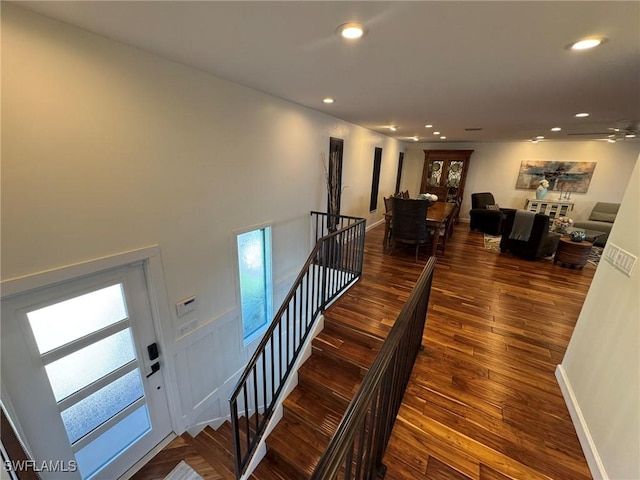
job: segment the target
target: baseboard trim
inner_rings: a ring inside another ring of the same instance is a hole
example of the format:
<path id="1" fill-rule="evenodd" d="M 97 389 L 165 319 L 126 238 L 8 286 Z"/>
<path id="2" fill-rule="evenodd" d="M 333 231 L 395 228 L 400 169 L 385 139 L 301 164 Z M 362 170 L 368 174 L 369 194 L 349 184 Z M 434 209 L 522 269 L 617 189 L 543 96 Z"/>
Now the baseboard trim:
<path id="1" fill-rule="evenodd" d="M 369 231 L 370 230 L 385 222 L 385 219 L 383 218 L 379 220 L 367 226 L 366 225 L 365 231 Z"/>
<path id="2" fill-rule="evenodd" d="M 568 409 L 585 457 L 594 480 L 609 480 L 607 474 L 592 437 L 589 431 L 588 426 L 583 416 L 570 382 L 562 365 L 560 364 L 556 366 L 555 374 Z"/>

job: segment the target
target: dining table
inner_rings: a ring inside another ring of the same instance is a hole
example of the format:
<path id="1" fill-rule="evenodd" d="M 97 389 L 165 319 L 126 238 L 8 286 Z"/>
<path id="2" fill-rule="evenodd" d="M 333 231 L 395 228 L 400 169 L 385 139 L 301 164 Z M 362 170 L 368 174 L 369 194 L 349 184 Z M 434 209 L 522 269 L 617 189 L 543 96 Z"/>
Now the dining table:
<path id="1" fill-rule="evenodd" d="M 438 241 L 442 231 L 444 230 L 445 237 L 449 234 L 444 227 L 448 226 L 448 221 L 453 213 L 456 205 L 455 203 L 438 201 L 432 204 L 428 209 L 426 219 L 427 224 L 434 232 L 431 256 L 436 256 Z M 392 210 L 385 213 L 385 223 L 384 242 L 385 244 L 390 240 L 389 235 L 389 231 L 391 227 L 392 216 Z"/>

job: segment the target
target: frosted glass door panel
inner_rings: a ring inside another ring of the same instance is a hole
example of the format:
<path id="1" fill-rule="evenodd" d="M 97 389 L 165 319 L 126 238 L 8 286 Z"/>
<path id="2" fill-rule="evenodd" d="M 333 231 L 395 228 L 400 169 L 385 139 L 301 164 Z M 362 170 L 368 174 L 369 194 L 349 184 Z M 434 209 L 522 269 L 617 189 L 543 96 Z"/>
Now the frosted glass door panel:
<path id="1" fill-rule="evenodd" d="M 140 437 L 150 430 L 151 426 L 147 406 L 145 405 L 136 410 L 76 453 L 76 458 L 78 466 L 83 478 L 88 478 L 101 468 L 108 463 L 109 460 L 115 457 L 125 450 Z"/>
<path id="2" fill-rule="evenodd" d="M 125 300 L 121 285 L 118 284 L 92 292 L 55 304 L 28 313 L 27 316 L 41 355 L 63 345 L 127 318 L 127 313 Z"/>
<path id="3" fill-rule="evenodd" d="M 128 328 L 53 362 L 45 367 L 57 402 L 60 401 L 130 362 L 136 359 L 134 343 L 131 334 L 131 330 Z M 86 367 L 91 364 L 91 368 Z"/>
<path id="4" fill-rule="evenodd" d="M 72 444 L 101 425 L 140 398 L 144 395 L 139 369 L 136 369 L 123 376 L 60 413 Z"/>

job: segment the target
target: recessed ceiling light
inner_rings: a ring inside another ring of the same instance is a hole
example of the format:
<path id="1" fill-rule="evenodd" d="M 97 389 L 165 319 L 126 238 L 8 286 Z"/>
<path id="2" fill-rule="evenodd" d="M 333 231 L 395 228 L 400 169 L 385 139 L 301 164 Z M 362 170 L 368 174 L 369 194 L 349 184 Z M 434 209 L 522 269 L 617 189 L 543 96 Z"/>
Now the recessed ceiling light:
<path id="1" fill-rule="evenodd" d="M 616 139 L 610 138 L 606 140 L 610 143 L 614 143 L 617 141 L 615 140 Z"/>
<path id="2" fill-rule="evenodd" d="M 531 142 L 533 143 L 537 143 L 540 141 L 536 139 L 532 139 Z"/>
<path id="3" fill-rule="evenodd" d="M 579 113 L 575 114 L 575 117 L 580 118 L 588 117 L 591 114 L 584 112 L 583 113 Z"/>
<path id="4" fill-rule="evenodd" d="M 330 97 L 327 97 L 323 99 L 323 102 L 326 104 L 331 104 L 335 102 L 335 100 L 334 99 Z"/>
<path id="5" fill-rule="evenodd" d="M 591 38 L 586 38 L 578 41 L 570 45 L 570 50 L 585 50 L 593 48 L 602 44 L 608 40 L 604 37 L 589 37 Z"/>
<path id="6" fill-rule="evenodd" d="M 392 131 L 397 131 L 398 127 L 399 126 L 394 125 L 390 125 L 388 128 Z"/>
<path id="7" fill-rule="evenodd" d="M 434 126 L 431 124 L 427 124 L 426 123 L 425 128 L 431 128 Z"/>
<path id="8" fill-rule="evenodd" d="M 552 130 L 550 131 L 557 132 L 562 130 L 561 127 L 554 127 L 550 129 Z"/>
<path id="9" fill-rule="evenodd" d="M 434 131 L 433 134 L 436 135 L 440 135 L 441 132 L 437 131 Z"/>
<path id="10" fill-rule="evenodd" d="M 625 138 L 635 138 L 636 136 L 636 134 L 633 134 L 629 133 L 631 134 L 627 134 L 626 133 Z"/>
<path id="11" fill-rule="evenodd" d="M 357 22 L 350 22 L 339 26 L 336 31 L 344 38 L 351 40 L 358 39 L 362 37 L 366 34 L 366 30 L 364 26 Z"/>
<path id="12" fill-rule="evenodd" d="M 419 141 L 419 137 L 417 136 L 415 136 L 411 138 L 415 141 Z"/>
<path id="13" fill-rule="evenodd" d="M 448 137 L 444 136 L 440 136 L 440 139 L 445 139 Z"/>
<path id="14" fill-rule="evenodd" d="M 536 139 L 540 140 L 545 138 L 546 137 L 540 135 L 535 137 L 537 138 Z"/>

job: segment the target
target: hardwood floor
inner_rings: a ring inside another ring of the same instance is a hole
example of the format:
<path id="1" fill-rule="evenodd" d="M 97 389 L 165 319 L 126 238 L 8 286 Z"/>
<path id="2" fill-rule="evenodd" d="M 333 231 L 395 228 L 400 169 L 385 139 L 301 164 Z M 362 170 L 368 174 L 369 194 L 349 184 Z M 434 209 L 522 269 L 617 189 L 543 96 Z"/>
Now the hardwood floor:
<path id="1" fill-rule="evenodd" d="M 438 258 L 423 341 L 424 351 L 419 353 L 386 455 L 387 479 L 478 479 L 482 480 L 527 479 L 587 479 L 591 477 L 553 372 L 561 361 L 596 268 L 589 264 L 582 270 L 565 269 L 548 260 L 526 261 L 508 254 L 497 254 L 483 249 L 483 234 L 468 231 L 468 224 L 457 225 L 444 255 Z M 375 337 L 385 338 L 427 259 L 427 249 L 421 249 L 419 261 L 414 263 L 414 250 L 398 247 L 391 256 L 382 250 L 383 225 L 367 233 L 363 278 L 325 312 L 327 327 L 314 343 L 314 352 L 302 377 L 303 388 L 311 388 L 303 378 L 330 380 L 339 369 L 350 382 L 332 386 L 341 400 L 349 397 L 360 376 L 354 366 L 364 371 L 372 361 L 372 352 L 355 344 L 364 343 L 374 352 L 379 346 Z M 208 428 L 194 439 L 185 434 L 180 438 L 223 478 L 233 478 L 228 447 L 224 442 L 229 430 L 227 424 L 216 432 Z M 264 478 L 291 480 L 304 477 L 304 471 L 277 473 L 277 458 L 264 463 Z M 335 424 L 334 418 L 305 441 L 318 451 Z M 288 401 L 290 410 L 314 410 L 296 391 Z M 161 459 L 164 450 L 136 475 L 136 480 L 160 479 L 146 474 Z M 297 415 L 296 421 L 278 428 L 292 428 L 297 439 L 306 436 Z M 273 440 L 287 450 L 287 433 Z M 319 357 L 329 357 L 329 363 L 320 363 Z M 206 479 L 199 466 L 191 465 Z M 293 456 L 295 461 L 314 461 Z"/>

